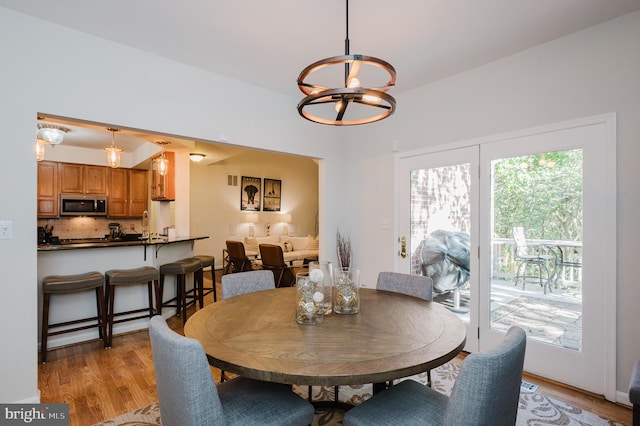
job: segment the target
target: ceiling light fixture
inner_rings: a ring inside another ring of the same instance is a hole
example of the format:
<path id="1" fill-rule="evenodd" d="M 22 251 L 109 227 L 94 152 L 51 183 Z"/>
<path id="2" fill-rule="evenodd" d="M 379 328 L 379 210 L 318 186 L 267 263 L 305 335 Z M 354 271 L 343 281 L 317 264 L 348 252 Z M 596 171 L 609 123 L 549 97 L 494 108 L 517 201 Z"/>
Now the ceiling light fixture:
<path id="1" fill-rule="evenodd" d="M 200 162 L 204 159 L 206 155 L 201 153 L 190 153 L 189 156 L 191 161 L 196 162 Z"/>
<path id="2" fill-rule="evenodd" d="M 120 129 L 114 128 L 107 128 L 107 130 L 112 132 L 112 142 L 110 147 L 104 149 L 107 153 L 107 161 L 109 166 L 113 168 L 118 168 L 120 164 L 120 154 L 123 150 L 115 146 L 114 138 L 115 132 L 121 131 Z"/>
<path id="3" fill-rule="evenodd" d="M 67 128 L 49 124 L 38 124 L 38 133 L 37 137 L 53 145 L 60 144 L 63 140 L 66 133 L 70 130 Z"/>
<path id="4" fill-rule="evenodd" d="M 153 160 L 153 167 L 152 165 L 153 170 L 157 171 L 160 176 L 164 176 L 167 174 L 169 166 L 169 160 L 165 158 L 164 153 L 164 146 L 171 143 L 167 141 L 157 141 L 156 143 L 162 146 L 161 156 Z"/>
<path id="5" fill-rule="evenodd" d="M 297 80 L 298 86 L 305 96 L 299 103 L 297 108 L 300 115 L 310 121 L 322 124 L 344 126 L 370 123 L 389 117 L 396 109 L 396 100 L 386 92 L 395 85 L 396 75 L 394 67 L 385 61 L 374 57 L 357 54 L 349 55 L 349 35 L 348 0 L 346 0 L 346 24 L 345 55 L 327 58 L 316 62 L 303 69 Z M 334 88 L 307 82 L 306 79 L 313 73 L 328 67 L 335 69 L 340 68 L 333 65 L 344 65 L 344 87 Z M 362 80 L 376 78 L 390 79 L 385 83 L 375 87 L 362 87 L 359 77 L 362 68 L 364 77 Z"/>

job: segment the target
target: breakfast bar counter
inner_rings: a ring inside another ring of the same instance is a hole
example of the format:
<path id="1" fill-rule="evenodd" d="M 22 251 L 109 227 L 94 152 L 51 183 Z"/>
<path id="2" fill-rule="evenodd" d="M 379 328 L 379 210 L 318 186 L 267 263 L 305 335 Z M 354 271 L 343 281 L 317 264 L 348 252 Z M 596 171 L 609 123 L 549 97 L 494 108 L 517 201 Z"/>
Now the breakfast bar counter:
<path id="1" fill-rule="evenodd" d="M 193 242 L 204 239 L 209 238 L 208 236 L 188 236 L 186 237 L 165 238 L 137 239 L 130 240 L 122 239 L 94 238 L 84 239 L 63 240 L 57 244 L 48 244 L 38 245 L 38 252 L 58 251 L 103 248 L 124 247 L 144 247 L 145 254 L 148 247 L 154 247 L 157 254 L 161 246 L 186 242 Z"/>
<path id="2" fill-rule="evenodd" d="M 45 276 L 54 275 L 71 275 L 95 271 L 103 273 L 112 269 L 131 269 L 146 266 L 152 266 L 159 269 L 161 265 L 194 256 L 195 241 L 210 238 L 206 236 L 187 236 L 169 239 L 159 239 L 140 241 L 90 241 L 38 246 L 38 315 L 42 316 L 42 281 Z M 85 292 L 52 299 L 50 311 L 50 323 L 61 322 L 80 317 L 89 317 L 95 315 L 95 295 L 91 292 Z M 146 305 L 148 296 L 146 286 L 127 286 L 117 290 L 116 303 L 123 310 L 139 308 Z M 51 348 L 99 338 L 97 329 L 89 329 L 50 337 L 47 346 Z M 114 334 L 148 328 L 148 318 L 114 325 Z M 176 295 L 175 276 L 166 276 L 163 296 L 165 300 Z M 170 308 L 162 311 L 164 316 L 172 315 L 175 310 Z M 39 328 L 42 318 L 38 318 Z"/>

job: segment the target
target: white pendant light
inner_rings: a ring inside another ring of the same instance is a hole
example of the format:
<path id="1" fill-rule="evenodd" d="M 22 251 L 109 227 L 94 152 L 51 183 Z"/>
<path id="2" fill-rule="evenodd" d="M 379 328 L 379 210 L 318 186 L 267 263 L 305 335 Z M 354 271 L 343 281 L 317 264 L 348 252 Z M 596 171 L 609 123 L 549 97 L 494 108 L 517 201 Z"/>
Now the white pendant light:
<path id="1" fill-rule="evenodd" d="M 112 132 L 112 142 L 110 147 L 104 149 L 107 153 L 107 161 L 109 166 L 113 168 L 118 168 L 120 164 L 120 154 L 123 150 L 115 146 L 114 138 L 115 132 L 119 131 L 119 129 L 113 128 L 107 128 L 107 130 Z"/>

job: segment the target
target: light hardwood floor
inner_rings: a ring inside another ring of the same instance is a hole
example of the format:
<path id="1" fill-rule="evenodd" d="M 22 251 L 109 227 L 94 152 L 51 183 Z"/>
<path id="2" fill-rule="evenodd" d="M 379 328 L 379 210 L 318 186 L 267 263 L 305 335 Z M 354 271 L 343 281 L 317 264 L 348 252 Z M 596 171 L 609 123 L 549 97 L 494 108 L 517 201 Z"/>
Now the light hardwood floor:
<path id="1" fill-rule="evenodd" d="M 113 349 L 104 350 L 101 342 L 95 341 L 52 350 L 47 355 L 47 363 L 39 365 L 39 386 L 42 403 L 69 403 L 70 426 L 87 426 L 139 408 L 157 401 L 154 373 L 149 337 L 146 330 L 113 337 Z M 537 377 L 525 374 L 525 380 L 540 385 L 539 390 L 547 395 L 567 402 L 575 406 L 595 413 L 602 417 L 627 425 L 631 425 L 631 410 L 624 406 L 611 403 L 596 395 L 589 394 Z M 182 333 L 182 323 L 177 317 L 171 317 L 168 324 L 177 332 Z M 219 381 L 219 370 L 212 368 L 216 381 Z M 220 278 L 218 272 L 217 277 L 218 295 L 220 294 Z M 207 296 L 207 302 L 212 303 L 212 296 Z"/>

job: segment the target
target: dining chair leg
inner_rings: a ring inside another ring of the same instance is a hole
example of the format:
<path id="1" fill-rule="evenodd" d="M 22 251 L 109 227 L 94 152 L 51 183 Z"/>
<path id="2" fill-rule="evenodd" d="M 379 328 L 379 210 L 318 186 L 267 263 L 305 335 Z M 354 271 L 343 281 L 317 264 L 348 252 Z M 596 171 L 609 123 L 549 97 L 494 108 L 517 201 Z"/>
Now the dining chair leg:
<path id="1" fill-rule="evenodd" d="M 386 390 L 387 386 L 386 382 L 382 382 L 384 383 L 373 383 L 373 395 L 375 395 L 385 390 Z"/>

